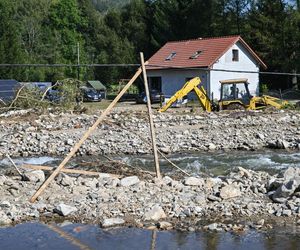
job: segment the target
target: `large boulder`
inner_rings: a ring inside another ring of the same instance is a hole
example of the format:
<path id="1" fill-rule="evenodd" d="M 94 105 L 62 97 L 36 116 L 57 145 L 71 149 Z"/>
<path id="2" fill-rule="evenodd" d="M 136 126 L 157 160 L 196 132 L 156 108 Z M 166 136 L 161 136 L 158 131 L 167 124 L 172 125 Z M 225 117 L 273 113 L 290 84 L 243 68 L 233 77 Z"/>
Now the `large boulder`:
<path id="1" fill-rule="evenodd" d="M 121 218 L 107 218 L 109 219 L 104 219 L 102 223 L 102 227 L 104 228 L 117 226 L 122 225 L 125 223 L 125 220 Z"/>
<path id="2" fill-rule="evenodd" d="M 31 182 L 44 182 L 45 180 L 45 175 L 43 171 L 41 170 L 35 170 L 31 171 L 28 171 L 24 173 L 24 179 Z"/>
<path id="3" fill-rule="evenodd" d="M 186 179 L 185 177 L 184 183 L 185 185 L 190 186 L 203 186 L 204 184 L 204 180 L 200 178 L 192 177 L 187 177 Z"/>
<path id="4" fill-rule="evenodd" d="M 11 224 L 12 221 L 9 218 L 6 214 L 5 212 L 1 211 L 0 212 L 0 226 L 2 225 L 6 225 Z"/>
<path id="5" fill-rule="evenodd" d="M 158 221 L 158 220 L 166 218 L 166 215 L 164 211 L 161 206 L 157 205 L 156 204 L 153 208 L 144 214 L 144 220 L 149 221 L 153 220 L 154 221 Z"/>
<path id="6" fill-rule="evenodd" d="M 77 208 L 75 207 L 73 207 L 62 203 L 60 204 L 59 205 L 55 207 L 54 212 L 55 212 L 63 216 L 67 216 L 77 211 Z"/>
<path id="7" fill-rule="evenodd" d="M 61 175 L 61 179 L 60 184 L 64 186 L 68 186 L 73 187 L 74 183 L 74 178 L 71 177 L 67 175 L 62 173 Z"/>
<path id="8" fill-rule="evenodd" d="M 122 179 L 121 178 L 120 184 L 121 186 L 126 187 L 134 185 L 139 183 L 140 181 L 138 177 L 136 176 L 129 176 L 131 177 L 126 177 Z"/>
<path id="9" fill-rule="evenodd" d="M 287 199 L 288 198 L 294 193 L 299 186 L 299 182 L 298 182 L 295 180 L 290 180 L 290 181 L 286 183 L 281 185 L 275 192 L 272 196 L 273 201 L 281 203 L 284 203 Z"/>
<path id="10" fill-rule="evenodd" d="M 294 179 L 300 179 L 300 169 L 298 168 L 292 167 L 288 167 L 290 168 L 287 168 L 283 174 L 284 181 L 287 182 Z"/>
<path id="11" fill-rule="evenodd" d="M 233 184 L 229 184 L 231 185 L 227 185 L 221 188 L 220 193 L 220 197 L 223 199 L 228 199 L 237 197 L 241 196 L 241 192 L 239 188 L 235 185 Z"/>

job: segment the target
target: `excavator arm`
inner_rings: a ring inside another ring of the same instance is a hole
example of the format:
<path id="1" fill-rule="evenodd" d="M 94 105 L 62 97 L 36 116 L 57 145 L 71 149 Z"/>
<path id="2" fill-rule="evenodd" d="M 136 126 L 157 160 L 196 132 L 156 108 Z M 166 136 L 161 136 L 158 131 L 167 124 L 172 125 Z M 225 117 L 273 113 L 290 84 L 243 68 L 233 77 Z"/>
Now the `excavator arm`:
<path id="1" fill-rule="evenodd" d="M 194 90 L 196 94 L 203 109 L 209 112 L 212 110 L 212 107 L 210 99 L 209 99 L 203 86 L 202 85 L 199 89 L 198 86 L 201 82 L 200 77 L 196 77 L 185 83 L 183 87 L 174 94 L 166 104 L 166 105 L 162 107 L 159 111 L 159 112 L 163 112 L 167 110 L 170 106 L 178 100 L 181 99 L 193 90 Z"/>

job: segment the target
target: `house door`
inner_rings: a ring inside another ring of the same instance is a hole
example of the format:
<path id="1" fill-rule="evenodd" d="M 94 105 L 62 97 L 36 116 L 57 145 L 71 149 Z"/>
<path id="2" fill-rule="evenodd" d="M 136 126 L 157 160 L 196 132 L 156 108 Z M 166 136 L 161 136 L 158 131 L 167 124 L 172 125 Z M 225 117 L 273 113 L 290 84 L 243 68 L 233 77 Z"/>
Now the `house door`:
<path id="1" fill-rule="evenodd" d="M 158 92 L 162 92 L 162 81 L 161 77 L 151 77 L 149 78 L 150 88 L 152 90 L 157 90 Z"/>

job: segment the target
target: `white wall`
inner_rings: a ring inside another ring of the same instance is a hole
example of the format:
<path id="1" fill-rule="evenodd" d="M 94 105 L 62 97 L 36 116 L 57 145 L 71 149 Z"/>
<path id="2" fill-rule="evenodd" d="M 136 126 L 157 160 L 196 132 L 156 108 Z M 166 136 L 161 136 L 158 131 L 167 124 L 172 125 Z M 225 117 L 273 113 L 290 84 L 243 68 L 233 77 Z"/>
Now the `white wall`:
<path id="1" fill-rule="evenodd" d="M 259 72 L 259 66 L 250 53 L 238 42 L 238 43 L 232 46 L 213 66 L 212 69 L 221 69 L 237 71 L 252 71 Z M 210 71 L 210 82 L 211 90 L 214 94 L 214 99 L 220 99 L 220 85 L 219 81 L 222 80 L 240 78 L 247 78 L 249 83 L 249 88 L 250 94 L 255 95 L 259 94 L 259 73 L 242 73 L 230 72 L 214 71 Z M 239 62 L 232 61 L 232 49 L 239 49 Z"/>
<path id="2" fill-rule="evenodd" d="M 207 72 L 206 72 L 202 70 L 178 70 L 174 69 L 170 70 L 166 69 L 167 70 L 148 70 L 147 72 L 147 76 L 150 77 L 161 77 L 162 79 L 162 92 L 166 95 L 173 95 L 180 89 L 181 89 L 186 82 L 186 78 L 189 78 L 200 77 L 202 83 L 206 90 L 207 88 L 207 80 L 208 76 Z M 196 99 L 195 95 L 191 94 L 187 96 L 190 99 Z"/>

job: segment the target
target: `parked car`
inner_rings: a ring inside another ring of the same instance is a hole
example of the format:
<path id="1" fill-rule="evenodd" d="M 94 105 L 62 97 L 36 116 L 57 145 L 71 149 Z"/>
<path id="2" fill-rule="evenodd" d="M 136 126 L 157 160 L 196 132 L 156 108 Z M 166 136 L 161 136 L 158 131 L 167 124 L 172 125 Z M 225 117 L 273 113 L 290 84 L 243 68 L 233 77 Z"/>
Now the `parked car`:
<path id="1" fill-rule="evenodd" d="M 59 103 L 62 99 L 62 92 L 60 90 L 56 89 L 51 89 L 46 93 L 46 97 L 44 97 L 50 101 L 50 102 Z"/>
<path id="2" fill-rule="evenodd" d="M 102 100 L 102 98 L 101 93 L 98 93 L 95 89 L 91 88 L 81 88 L 83 100 L 84 101 L 98 102 Z"/>
<path id="3" fill-rule="evenodd" d="M 163 93 L 160 92 L 156 90 L 151 90 L 150 93 L 150 97 L 151 103 L 163 103 L 165 98 Z M 137 96 L 136 101 L 137 104 L 147 103 L 147 99 L 146 94 L 147 93 L 143 92 Z"/>

